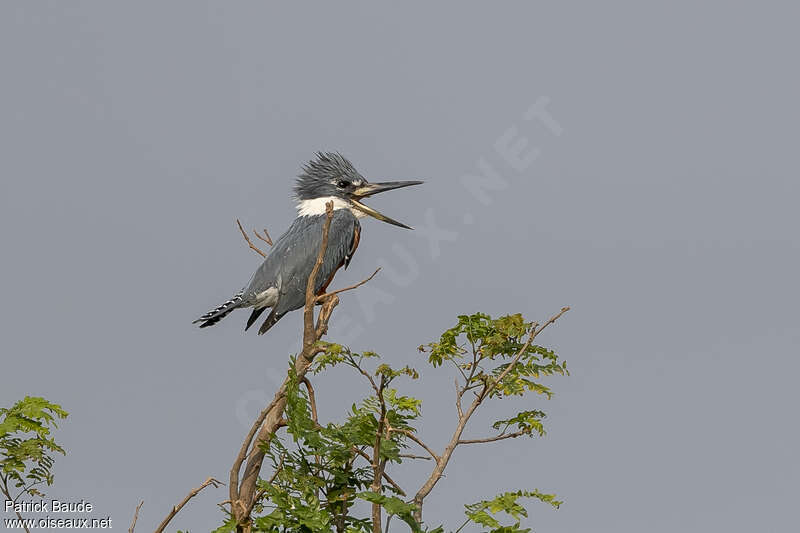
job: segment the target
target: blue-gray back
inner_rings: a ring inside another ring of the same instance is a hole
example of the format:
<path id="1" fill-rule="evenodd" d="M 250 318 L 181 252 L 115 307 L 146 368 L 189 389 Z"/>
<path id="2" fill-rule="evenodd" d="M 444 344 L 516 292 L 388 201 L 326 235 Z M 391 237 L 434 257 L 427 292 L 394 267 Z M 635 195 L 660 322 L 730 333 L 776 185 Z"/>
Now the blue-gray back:
<path id="1" fill-rule="evenodd" d="M 273 287 L 280 288 L 275 311 L 280 314 L 303 307 L 305 300 L 305 292 L 308 278 L 315 263 L 321 246 L 325 215 L 311 215 L 297 218 L 270 250 L 266 258 L 253 276 L 243 295 L 243 301 L 247 304 L 255 301 L 255 295 Z M 322 264 L 315 281 L 315 293 L 334 274 L 350 252 L 356 232 L 360 226 L 357 218 L 347 209 L 338 209 L 334 211 L 329 232 L 328 246 Z"/>

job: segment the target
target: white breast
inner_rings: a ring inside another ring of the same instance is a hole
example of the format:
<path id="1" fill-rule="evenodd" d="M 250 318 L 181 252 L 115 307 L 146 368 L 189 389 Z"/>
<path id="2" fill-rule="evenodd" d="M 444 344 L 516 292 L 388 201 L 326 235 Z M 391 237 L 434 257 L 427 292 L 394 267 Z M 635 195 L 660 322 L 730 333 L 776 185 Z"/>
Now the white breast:
<path id="1" fill-rule="evenodd" d="M 256 301 L 253 305 L 254 308 L 259 308 L 270 307 L 274 306 L 277 302 L 278 296 L 278 289 L 275 287 L 271 287 L 255 295 Z"/>
<path id="2" fill-rule="evenodd" d="M 298 216 L 305 216 L 322 215 L 326 213 L 326 203 L 333 202 L 333 210 L 344 209 L 349 209 L 358 219 L 367 215 L 358 209 L 353 208 L 352 204 L 341 198 L 330 196 L 328 197 L 323 197 L 307 200 L 302 200 L 297 204 Z"/>
<path id="3" fill-rule="evenodd" d="M 350 208 L 350 204 L 341 198 L 331 196 L 329 197 L 323 197 L 307 200 L 302 200 L 297 204 L 298 216 L 308 216 L 325 214 L 326 210 L 326 203 L 333 201 L 333 210 L 348 208 Z"/>

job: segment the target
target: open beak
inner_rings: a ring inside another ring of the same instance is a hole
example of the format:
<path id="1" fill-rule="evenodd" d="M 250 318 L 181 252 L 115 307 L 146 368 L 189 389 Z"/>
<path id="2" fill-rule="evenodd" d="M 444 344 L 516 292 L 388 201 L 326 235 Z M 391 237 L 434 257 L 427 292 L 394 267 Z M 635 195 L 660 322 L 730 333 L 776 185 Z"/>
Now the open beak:
<path id="1" fill-rule="evenodd" d="M 379 220 L 407 229 L 413 229 L 413 228 L 384 215 L 377 211 L 363 204 L 359 200 L 382 192 L 414 185 L 418 185 L 424 183 L 421 181 L 398 181 L 394 182 L 368 183 L 355 190 L 351 199 L 352 203 L 360 210 L 369 215 Z"/>

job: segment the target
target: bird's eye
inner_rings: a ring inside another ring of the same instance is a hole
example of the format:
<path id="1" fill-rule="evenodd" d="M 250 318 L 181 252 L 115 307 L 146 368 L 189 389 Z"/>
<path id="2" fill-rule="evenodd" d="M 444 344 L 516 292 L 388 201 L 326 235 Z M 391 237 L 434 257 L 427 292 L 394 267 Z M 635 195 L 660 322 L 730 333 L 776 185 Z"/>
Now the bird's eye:
<path id="1" fill-rule="evenodd" d="M 349 186 L 350 184 L 350 182 L 345 180 L 340 180 L 339 182 L 338 180 L 337 186 L 341 188 L 345 188 Z"/>

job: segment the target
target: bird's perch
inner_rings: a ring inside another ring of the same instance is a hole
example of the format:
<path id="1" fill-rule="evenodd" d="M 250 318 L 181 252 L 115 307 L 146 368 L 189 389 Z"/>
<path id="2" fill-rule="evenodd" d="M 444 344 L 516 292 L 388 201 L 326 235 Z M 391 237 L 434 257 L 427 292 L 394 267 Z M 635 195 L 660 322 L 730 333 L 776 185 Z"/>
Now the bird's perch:
<path id="1" fill-rule="evenodd" d="M 288 376 L 276 392 L 272 400 L 259 414 L 245 438 L 231 469 L 229 479 L 229 492 L 231 511 L 237 522 L 237 532 L 247 532 L 251 530 L 250 513 L 258 496 L 256 486 L 265 455 L 264 446 L 281 426 L 283 420 L 282 415 L 286 402 L 286 392 L 289 381 Z M 295 361 L 293 369 L 296 380 L 303 381 L 316 355 L 325 350 L 316 344 L 327 332 L 329 320 L 334 309 L 339 303 L 338 293 L 359 287 L 374 277 L 377 271 L 363 281 L 349 287 L 321 295 L 314 294 L 315 282 L 321 267 L 328 244 L 330 228 L 333 216 L 333 203 L 329 201 L 326 205 L 326 216 L 322 231 L 322 242 L 314 265 L 307 281 L 303 319 L 303 340 L 302 349 Z M 259 253 L 264 254 L 255 247 L 239 224 L 240 229 L 250 247 Z M 321 306 L 315 324 L 314 309 L 319 302 Z M 265 229 L 266 238 L 256 235 L 266 242 L 271 242 Z M 245 465 L 241 479 L 242 465 Z"/>
<path id="2" fill-rule="evenodd" d="M 239 219 L 236 219 L 237 224 L 240 231 L 243 237 L 249 246 L 249 248 L 253 250 L 257 253 L 262 257 L 265 258 L 267 254 L 253 244 L 249 237 L 245 231 Z M 265 242 L 270 246 L 274 245 L 266 229 L 263 229 L 264 236 L 260 235 L 257 230 L 252 230 L 255 236 Z"/>

